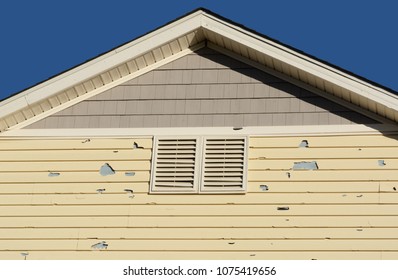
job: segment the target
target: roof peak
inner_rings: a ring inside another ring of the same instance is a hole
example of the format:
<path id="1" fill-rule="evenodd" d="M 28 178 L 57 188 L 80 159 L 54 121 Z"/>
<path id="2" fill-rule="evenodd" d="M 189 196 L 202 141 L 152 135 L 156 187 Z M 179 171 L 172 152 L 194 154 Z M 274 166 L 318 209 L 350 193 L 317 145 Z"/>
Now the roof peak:
<path id="1" fill-rule="evenodd" d="M 249 60 L 255 65 L 278 73 L 288 79 L 296 79 L 318 90 L 325 92 L 332 98 L 347 100 L 355 105 L 395 121 L 398 120 L 398 99 L 393 90 L 384 87 L 314 57 L 221 16 L 203 7 L 200 7 L 154 30 L 136 38 L 93 59 L 85 62 L 42 83 L 21 92 L 0 102 L 0 131 L 12 128 L 18 128 L 27 123 L 27 119 L 39 119 L 58 110 L 63 107 L 87 98 L 117 84 L 132 75 L 139 75 L 166 62 L 185 54 L 204 42 L 211 44 L 214 48 L 225 49 L 230 55 Z"/>

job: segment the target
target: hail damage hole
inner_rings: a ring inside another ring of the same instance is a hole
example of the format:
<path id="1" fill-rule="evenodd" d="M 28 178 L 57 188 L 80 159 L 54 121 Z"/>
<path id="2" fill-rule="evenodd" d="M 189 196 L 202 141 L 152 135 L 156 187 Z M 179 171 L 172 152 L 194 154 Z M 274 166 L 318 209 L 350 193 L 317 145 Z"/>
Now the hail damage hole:
<path id="1" fill-rule="evenodd" d="M 134 142 L 133 145 L 133 149 L 144 149 L 144 147 L 143 146 L 139 146 L 137 142 Z"/>
<path id="2" fill-rule="evenodd" d="M 289 207 L 285 206 L 281 207 L 277 207 L 277 210 L 282 211 L 286 211 L 290 209 Z"/>
<path id="3" fill-rule="evenodd" d="M 103 176 L 113 175 L 115 174 L 115 170 L 107 163 L 106 163 L 102 166 L 101 167 L 99 173 Z"/>
<path id="4" fill-rule="evenodd" d="M 56 172 L 49 172 L 48 177 L 55 177 L 60 176 L 60 173 Z"/>
<path id="5" fill-rule="evenodd" d="M 98 243 L 97 243 L 91 246 L 92 250 L 98 250 L 107 249 L 108 245 L 106 242 L 107 241 L 103 241 Z"/>
<path id="6" fill-rule="evenodd" d="M 393 187 L 393 190 L 396 191 L 397 190 L 396 187 Z"/>
<path id="7" fill-rule="evenodd" d="M 85 139 L 85 140 L 80 143 L 87 143 L 91 141 L 91 139 Z"/>
<path id="8" fill-rule="evenodd" d="M 135 176 L 135 172 L 131 172 L 133 171 L 129 172 L 125 172 L 125 176 Z"/>
<path id="9" fill-rule="evenodd" d="M 308 142 L 307 140 L 302 140 L 300 144 L 299 145 L 300 148 L 308 148 L 309 147 Z"/>
<path id="10" fill-rule="evenodd" d="M 318 168 L 317 162 L 315 161 L 308 162 L 304 161 L 300 162 L 294 162 L 293 169 L 294 170 L 317 170 Z"/>
<path id="11" fill-rule="evenodd" d="M 26 259 L 29 254 L 29 252 L 21 252 L 20 255 L 24 257 L 24 260 L 26 260 Z"/>
<path id="12" fill-rule="evenodd" d="M 238 130 L 242 130 L 244 128 L 240 127 L 233 127 L 233 130 L 237 131 Z"/>
<path id="13" fill-rule="evenodd" d="M 378 165 L 381 166 L 385 166 L 386 164 L 384 160 L 378 160 Z"/>
<path id="14" fill-rule="evenodd" d="M 269 189 L 270 188 L 266 185 L 260 185 L 260 187 L 259 188 L 263 191 L 268 191 Z"/>
<path id="15" fill-rule="evenodd" d="M 133 190 L 131 189 L 124 189 L 125 193 L 126 191 L 128 195 L 129 193 L 129 198 L 132 199 L 136 196 L 133 194 Z"/>
<path id="16" fill-rule="evenodd" d="M 104 189 L 98 189 L 95 191 L 99 194 L 102 194 L 106 189 L 102 188 Z"/>

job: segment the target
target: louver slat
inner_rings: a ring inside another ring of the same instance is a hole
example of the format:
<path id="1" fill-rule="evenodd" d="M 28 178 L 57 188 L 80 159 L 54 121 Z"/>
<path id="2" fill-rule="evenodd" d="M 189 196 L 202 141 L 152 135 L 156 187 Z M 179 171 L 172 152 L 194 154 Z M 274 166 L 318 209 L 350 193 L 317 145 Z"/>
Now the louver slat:
<path id="1" fill-rule="evenodd" d="M 155 154 L 153 158 L 153 171 L 151 183 L 151 192 L 165 192 L 169 193 L 176 192 L 196 192 L 197 164 L 196 160 L 197 156 L 197 139 L 156 139 L 156 147 Z"/>
<path id="2" fill-rule="evenodd" d="M 207 138 L 204 142 L 202 177 L 201 192 L 219 192 L 232 191 L 234 192 L 245 191 L 246 183 L 245 161 L 246 155 L 246 138 L 237 138 L 215 139 Z"/>

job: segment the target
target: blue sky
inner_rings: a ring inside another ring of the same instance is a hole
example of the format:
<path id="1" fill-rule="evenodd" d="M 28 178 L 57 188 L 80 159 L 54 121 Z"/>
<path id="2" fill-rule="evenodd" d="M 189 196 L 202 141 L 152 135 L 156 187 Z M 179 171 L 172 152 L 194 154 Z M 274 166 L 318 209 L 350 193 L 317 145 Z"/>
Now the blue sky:
<path id="1" fill-rule="evenodd" d="M 39 0 L 33 1 L 9 0 L 0 2 L 0 72 L 0 99 L 29 87 L 154 29 L 178 17 L 199 7 L 204 7 L 223 16 L 307 53 L 392 89 L 398 91 L 398 15 L 398 2 L 381 0 L 377 1 L 351 1 L 347 0 L 323 1 L 282 1 L 246 0 L 242 1 L 212 0 L 190 0 L 146 1 L 120 0 L 106 1 L 76 0 L 60 1 Z"/>

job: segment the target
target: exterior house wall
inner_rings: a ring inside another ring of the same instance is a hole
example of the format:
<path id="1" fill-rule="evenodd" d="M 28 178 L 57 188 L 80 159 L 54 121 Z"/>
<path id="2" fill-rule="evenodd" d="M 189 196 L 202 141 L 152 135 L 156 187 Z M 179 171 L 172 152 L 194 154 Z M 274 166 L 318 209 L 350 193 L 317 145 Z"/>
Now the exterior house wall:
<path id="1" fill-rule="evenodd" d="M 202 48 L 196 52 L 185 56 L 116 87 L 106 91 L 35 123 L 25 128 L 67 128 L 172 127 L 223 127 L 301 125 L 324 125 L 362 123 L 376 123 L 378 122 L 290 83 L 208 48 Z"/>
<path id="2" fill-rule="evenodd" d="M 398 259 L 398 248 L 392 240 L 398 235 L 398 195 L 396 190 L 398 178 L 398 148 L 397 135 L 377 135 L 281 136 L 251 136 L 249 140 L 248 189 L 247 194 L 201 195 L 148 195 L 152 138 L 43 138 L 37 139 L 17 138 L 0 140 L 0 214 L 0 259 L 98 259 Z M 316 161 L 318 170 L 292 170 L 294 162 Z M 116 171 L 114 175 L 102 176 L 98 171 L 106 162 Z M 106 250 L 91 247 L 104 241 L 108 246 Z M 307 141 L 308 148 L 299 147 L 303 139 Z M 134 141 L 142 148 L 134 147 Z"/>
<path id="3" fill-rule="evenodd" d="M 398 208 L 398 129 L 398 105 L 395 92 L 293 49 L 204 10 L 199 10 L 1 102 L 0 123 L 0 259 L 398 259 Z M 152 171 L 152 155 L 162 149 L 157 161 L 167 163 L 159 173 L 165 183 L 156 187 L 183 187 L 192 182 L 187 189 L 200 192 L 193 194 L 149 194 Z M 162 141 L 166 148 L 157 150 L 155 138 L 172 135 L 197 139 L 191 144 Z M 212 137 L 227 137 L 239 135 L 241 143 L 207 145 Z M 248 154 L 247 167 L 247 188 L 239 187 L 240 194 L 226 192 L 245 178 L 246 150 Z M 221 193 L 201 193 L 208 170 L 208 179 Z"/>

